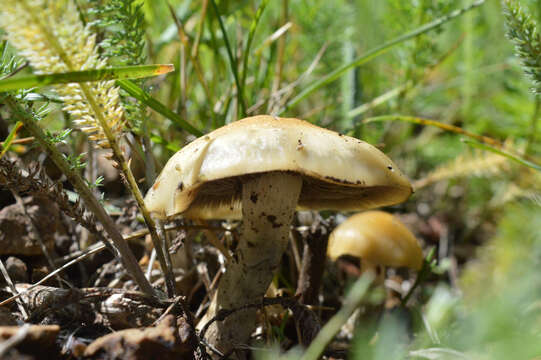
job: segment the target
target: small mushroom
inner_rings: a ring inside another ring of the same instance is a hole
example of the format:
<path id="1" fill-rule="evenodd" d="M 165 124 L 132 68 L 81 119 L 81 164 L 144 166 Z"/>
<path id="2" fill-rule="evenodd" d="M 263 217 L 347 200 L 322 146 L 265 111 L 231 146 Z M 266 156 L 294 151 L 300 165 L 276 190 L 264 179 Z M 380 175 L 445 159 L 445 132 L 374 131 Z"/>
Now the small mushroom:
<path id="1" fill-rule="evenodd" d="M 331 233 L 327 250 L 327 254 L 333 261 L 344 255 L 352 256 L 361 259 L 361 271 L 373 271 L 377 274 L 378 266 L 407 267 L 417 270 L 421 270 L 423 259 L 422 250 L 416 238 L 402 222 L 392 215 L 382 211 L 366 211 L 352 216 L 342 223 Z M 383 268 L 379 275 L 384 276 Z"/>
<path id="2" fill-rule="evenodd" d="M 389 158 L 374 147 L 362 141 L 321 128 L 302 120 L 262 116 L 256 116 L 238 121 L 218 129 L 194 141 L 175 154 L 168 162 L 145 198 L 146 206 L 159 217 L 166 218 L 179 214 L 193 219 L 243 218 L 239 243 L 232 258 L 228 263 L 205 317 L 199 323 L 201 327 L 222 309 L 233 309 L 261 301 L 286 248 L 292 217 L 296 209 L 332 210 L 353 211 L 398 203 L 407 199 L 412 192 L 411 185 Z M 248 340 L 255 323 L 255 309 L 249 308 L 232 314 L 222 321 L 214 321 L 206 333 L 206 340 L 224 353 Z"/>

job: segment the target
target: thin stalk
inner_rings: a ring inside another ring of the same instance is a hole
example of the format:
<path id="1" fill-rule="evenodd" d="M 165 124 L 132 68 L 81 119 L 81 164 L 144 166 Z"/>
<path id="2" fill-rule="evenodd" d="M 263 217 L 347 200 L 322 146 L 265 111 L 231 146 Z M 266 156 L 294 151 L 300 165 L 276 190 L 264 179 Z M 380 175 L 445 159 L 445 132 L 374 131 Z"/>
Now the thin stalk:
<path id="1" fill-rule="evenodd" d="M 279 115 L 296 105 L 317 90 L 341 77 L 345 73 L 352 68 L 360 66 L 378 56 L 385 53 L 396 45 L 425 33 L 436 28 L 465 13 L 484 4 L 485 0 L 477 0 L 467 7 L 453 11 L 448 14 L 418 28 L 370 50 L 364 54 L 358 57 L 353 61 L 338 68 L 322 78 L 313 82 L 299 94 L 285 105 L 278 115 Z"/>
<path id="2" fill-rule="evenodd" d="M 178 84 L 180 92 L 180 97 L 179 102 L 177 106 L 177 113 L 181 114 L 185 118 L 187 118 L 187 96 L 188 92 L 187 77 L 187 69 L 186 52 L 187 50 L 185 44 L 181 43 L 179 51 L 179 84 Z"/>
<path id="3" fill-rule="evenodd" d="M 151 281 L 151 278 L 153 266 L 156 259 L 156 250 L 154 249 L 152 249 L 151 254 L 149 258 L 149 261 L 146 272 L 146 276 L 149 281 Z"/>
<path id="4" fill-rule="evenodd" d="M 210 105 L 212 116 L 214 116 L 212 109 L 214 102 L 213 95 L 210 91 L 208 86 L 205 80 L 203 72 L 198 58 L 193 55 L 190 42 L 188 37 L 185 32 L 184 27 L 182 23 L 175 13 L 174 9 L 168 4 L 171 15 L 176 25 L 178 33 L 179 38 L 184 46 L 185 47 L 185 51 L 189 56 L 196 71 L 196 74 L 202 86 L 208 101 Z"/>
<path id="5" fill-rule="evenodd" d="M 88 208 L 96 217 L 101 223 L 113 242 L 118 251 L 121 255 L 120 258 L 128 273 L 132 276 L 143 292 L 152 297 L 157 298 L 154 290 L 150 284 L 146 279 L 133 254 L 112 220 L 86 183 L 76 171 L 70 167 L 64 156 L 54 145 L 47 141 L 42 129 L 35 121 L 31 115 L 11 98 L 9 96 L 4 98 L 4 102 L 13 110 L 14 114 L 19 120 L 23 122 L 25 127 L 48 153 L 55 164 L 66 176 Z"/>
<path id="6" fill-rule="evenodd" d="M 176 125 L 182 129 L 187 131 L 193 135 L 199 137 L 205 134 L 186 121 L 179 116 L 162 103 L 155 99 L 133 82 L 129 80 L 117 80 L 116 84 L 130 95 L 132 96 L 163 116 L 169 119 Z"/>
<path id="7" fill-rule="evenodd" d="M 87 150 L 87 165 L 85 169 L 85 173 L 84 175 L 90 184 L 94 184 L 97 178 L 97 155 L 95 149 L 92 145 L 91 141 L 87 138 L 83 140 L 86 142 Z M 98 192 L 97 188 L 94 188 L 95 192 Z"/>
<path id="8" fill-rule="evenodd" d="M 464 16 L 461 20 L 462 22 L 463 32 L 465 36 L 463 50 L 463 63 L 465 80 L 461 89 L 462 105 L 462 116 L 467 116 L 471 110 L 473 97 L 476 92 L 474 87 L 475 83 L 472 75 L 474 72 L 474 55 L 476 51 L 474 48 L 474 19 L 471 13 Z"/>
<path id="9" fill-rule="evenodd" d="M 256 48 L 254 52 L 255 56 L 260 57 L 262 54 L 263 50 L 270 46 L 272 44 L 277 40 L 281 38 L 293 25 L 294 24 L 290 21 L 289 21 L 283 25 L 270 35 Z"/>
<path id="10" fill-rule="evenodd" d="M 408 301 L 414 292 L 417 287 L 427 278 L 431 271 L 431 263 L 435 253 L 435 248 L 433 248 L 424 260 L 421 268 L 416 278 L 414 283 L 409 290 L 407 294 L 403 297 L 400 304 L 404 307 L 407 305 Z"/>
<path id="11" fill-rule="evenodd" d="M 15 136 L 16 138 L 17 133 L 22 126 L 23 125 L 21 122 L 17 122 L 13 127 L 4 142 L 0 142 L 0 150 L 1 148 L 0 155 L 0 159 L 5 155 L 10 148 L 13 143 L 14 145 Z"/>
<path id="12" fill-rule="evenodd" d="M 319 359 L 325 348 L 359 305 L 362 299 L 366 293 L 373 279 L 372 275 L 366 272 L 362 277 L 357 280 L 353 285 L 345 299 L 342 308 L 327 323 L 320 331 L 317 335 L 301 358 L 301 360 L 315 360 Z"/>
<path id="13" fill-rule="evenodd" d="M 271 90 L 271 94 L 277 92 L 280 86 L 282 78 L 283 67 L 284 61 L 285 48 L 286 34 L 278 39 L 277 54 L 277 58 L 276 62 L 275 75 L 273 79 L 273 82 Z M 288 0 L 283 0 L 282 5 L 282 15 L 284 23 L 288 23 L 289 7 Z"/>
<path id="14" fill-rule="evenodd" d="M 249 57 L 250 49 L 255 33 L 257 26 L 265 8 L 269 0 L 262 0 L 260 5 L 257 10 L 254 18 L 251 24 L 247 41 L 246 46 L 243 53 L 242 68 L 242 80 L 241 78 L 242 90 L 244 91 L 246 84 L 246 79 L 248 68 Z"/>
<path id="15" fill-rule="evenodd" d="M 80 84 L 82 90 L 90 106 L 93 110 L 105 134 L 113 153 L 113 158 L 119 165 L 125 180 L 130 190 L 136 201 L 147 226 L 154 246 L 156 250 L 159 261 L 166 280 L 167 293 L 171 297 L 175 295 L 174 276 L 168 270 L 164 252 L 166 250 L 161 248 L 161 242 L 157 233 L 156 225 L 144 203 L 144 199 L 129 165 L 120 149 L 116 138 L 109 127 L 101 109 L 95 100 L 86 84 Z"/>
<path id="16" fill-rule="evenodd" d="M 11 145 L 20 144 L 26 144 L 34 142 L 35 139 L 32 137 L 26 137 L 24 138 L 14 139 L 8 143 L 8 139 L 5 140 L 7 141 L 1 142 L 0 141 L 0 146 L 4 148 L 7 146 Z M 18 127 L 18 123 L 14 126 Z"/>
<path id="17" fill-rule="evenodd" d="M 274 115 L 288 100 L 296 86 L 297 86 L 306 78 L 313 72 L 319 63 L 325 52 L 328 47 L 328 43 L 325 43 L 318 52 L 316 56 L 307 69 L 294 81 L 286 85 L 280 89 L 269 95 L 269 99 L 268 99 L 270 111 L 267 112 Z M 274 104 L 271 104 L 271 100 L 272 100 Z"/>
<path id="18" fill-rule="evenodd" d="M 352 69 L 345 74 L 340 80 L 340 97 L 342 101 L 341 104 L 341 115 L 337 122 L 336 126 L 340 129 L 345 129 L 350 125 L 352 120 L 347 116 L 350 110 L 354 107 L 357 89 L 356 82 L 356 76 L 355 69 Z M 344 30 L 344 38 L 341 45 L 342 57 L 342 61 L 345 63 L 349 63 L 354 59 L 355 51 L 351 37 L 353 30 L 350 26 Z"/>
<path id="19" fill-rule="evenodd" d="M 7 270 L 2 261 L 1 259 L 0 261 L 0 270 L 9 287 L 11 291 L 14 296 L 18 296 L 19 294 Z M 17 301 L 17 306 L 22 315 L 23 315 L 24 319 L 28 319 L 30 317 L 26 308 L 26 304 L 22 301 Z"/>
<path id="20" fill-rule="evenodd" d="M 113 158 L 119 165 L 129 189 L 134 197 L 142 214 L 150 233 L 153 244 L 156 249 L 159 261 L 166 280 L 167 291 L 169 296 L 174 296 L 175 291 L 173 274 L 169 272 L 167 267 L 164 253 L 164 249 L 160 248 L 161 242 L 157 234 L 156 226 L 149 212 L 144 203 L 143 197 L 127 161 L 119 147 L 117 139 L 108 124 L 104 114 L 101 108 L 94 97 L 88 85 L 84 83 L 78 84 L 101 127 L 113 152 Z M 34 13 L 27 7 L 34 21 L 38 24 L 45 35 L 50 46 L 53 47 L 60 58 L 72 72 L 76 70 L 71 61 L 56 38 Z M 138 267 L 140 273 L 145 282 L 149 285 L 140 268 Z"/>
<path id="21" fill-rule="evenodd" d="M 160 239 L 162 239 L 162 248 L 164 252 L 166 265 L 167 267 L 167 272 L 173 276 L 173 289 L 175 289 L 174 284 L 174 279 L 173 266 L 170 254 L 168 248 L 169 250 L 170 243 L 168 239 L 169 238 L 167 233 L 165 230 L 164 222 L 158 219 L 157 223 L 160 236 Z M 176 291 L 174 291 L 174 295 L 176 295 Z"/>
<path id="22" fill-rule="evenodd" d="M 525 155 L 527 155 L 531 152 L 532 144 L 535 144 L 536 138 L 541 107 L 541 100 L 538 95 L 535 98 L 535 105 L 534 112 L 531 118 L 530 123 L 529 135 L 527 139 L 527 142 L 525 150 Z"/>
<path id="23" fill-rule="evenodd" d="M 217 6 L 215 0 L 210 0 L 214 11 L 219 23 L 222 34 L 226 47 L 227 52 L 230 62 L 231 68 L 234 78 L 237 89 L 237 100 L 239 104 L 240 108 L 240 117 L 244 117 L 246 112 L 246 108 L 243 96 L 243 92 L 238 73 L 238 66 L 236 58 L 233 55 L 227 34 L 227 33 Z"/>
<path id="24" fill-rule="evenodd" d="M 486 144 L 500 148 L 505 146 L 499 141 L 489 137 L 472 133 L 461 128 L 456 126 L 428 119 L 421 118 L 412 116 L 392 115 L 384 115 L 365 119 L 361 123 L 367 123 L 383 121 L 397 121 L 408 122 L 425 126 L 434 126 L 440 128 L 440 129 L 469 137 Z"/>
<path id="25" fill-rule="evenodd" d="M 203 0 L 200 16 L 199 24 L 194 43 L 192 50 L 192 55 L 194 58 L 198 58 L 198 56 L 199 50 L 198 52 L 201 37 L 204 29 L 204 24 L 208 7 L 208 0 Z"/>
<path id="26" fill-rule="evenodd" d="M 541 165 L 536 163 L 517 155 L 511 153 L 502 149 L 497 148 L 483 143 L 479 143 L 468 139 L 464 139 L 463 142 L 470 146 L 493 152 L 497 154 L 507 158 L 517 163 L 522 165 L 536 170 L 541 172 Z"/>
<path id="27" fill-rule="evenodd" d="M 405 91 L 408 85 L 400 85 L 390 90 L 375 98 L 370 101 L 360 105 L 352 109 L 347 113 L 347 117 L 351 118 L 356 117 L 390 100 L 395 98 Z"/>

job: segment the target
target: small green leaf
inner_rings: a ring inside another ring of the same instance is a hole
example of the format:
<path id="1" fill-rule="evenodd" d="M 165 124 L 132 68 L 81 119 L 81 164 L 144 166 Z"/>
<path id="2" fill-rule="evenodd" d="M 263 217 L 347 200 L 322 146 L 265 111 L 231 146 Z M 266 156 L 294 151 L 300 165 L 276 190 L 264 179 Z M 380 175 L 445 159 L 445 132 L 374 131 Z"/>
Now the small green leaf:
<path id="1" fill-rule="evenodd" d="M 152 134 L 151 133 L 150 138 L 155 144 L 160 144 L 164 146 L 167 149 L 173 152 L 177 152 L 180 148 L 180 147 L 173 143 L 169 142 L 160 136 L 156 134 Z"/>
<path id="2" fill-rule="evenodd" d="M 59 73 L 40 75 L 36 75 L 0 80 L 0 91 L 7 91 L 27 88 L 38 87 L 55 84 L 61 84 L 77 82 L 100 81 L 120 79 L 130 79 L 141 78 L 160 75 L 173 71 L 174 65 L 159 65 L 144 65 L 108 68 Z"/>

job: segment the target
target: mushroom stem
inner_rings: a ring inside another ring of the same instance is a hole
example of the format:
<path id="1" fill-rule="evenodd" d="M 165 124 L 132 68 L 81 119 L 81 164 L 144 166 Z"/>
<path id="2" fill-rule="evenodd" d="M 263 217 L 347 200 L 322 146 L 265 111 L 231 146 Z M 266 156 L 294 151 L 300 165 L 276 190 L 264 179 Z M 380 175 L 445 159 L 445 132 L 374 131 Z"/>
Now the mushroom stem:
<path id="1" fill-rule="evenodd" d="M 261 301 L 272 280 L 275 271 L 287 246 L 289 230 L 301 189 L 302 181 L 301 176 L 280 172 L 271 172 L 250 179 L 243 184 L 242 199 L 243 222 L 240 240 L 233 259 L 227 264 L 226 271 L 221 280 L 205 316 L 198 325 L 200 329 L 222 309 L 234 309 Z M 235 312 L 222 321 L 215 321 L 206 332 L 206 340 L 225 354 L 238 345 L 246 343 L 253 330 L 256 319 L 256 308 L 251 308 Z"/>
<path id="2" fill-rule="evenodd" d="M 383 285 L 385 280 L 385 276 L 386 268 L 384 265 L 377 264 L 373 262 L 369 261 L 365 259 L 361 259 L 361 274 L 371 273 L 374 279 L 373 285 Z"/>

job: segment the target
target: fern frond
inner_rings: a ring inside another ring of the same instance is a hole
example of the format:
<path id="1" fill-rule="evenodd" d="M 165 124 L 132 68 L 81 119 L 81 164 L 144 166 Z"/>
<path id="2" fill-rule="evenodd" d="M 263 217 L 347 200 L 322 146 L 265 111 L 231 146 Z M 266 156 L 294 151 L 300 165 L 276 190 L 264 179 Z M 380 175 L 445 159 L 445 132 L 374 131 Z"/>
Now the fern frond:
<path id="1" fill-rule="evenodd" d="M 145 26 L 144 15 L 142 11 L 142 4 L 135 0 L 109 0 L 102 5 L 100 4 L 94 7 L 90 13 L 97 18 L 91 25 L 105 30 L 105 39 L 98 45 L 104 50 L 103 57 L 110 59 L 110 64 L 117 65 L 137 65 L 144 64 L 146 60 L 145 49 L 146 44 L 145 37 Z M 97 0 L 92 0 L 93 3 L 101 2 Z"/>
<path id="2" fill-rule="evenodd" d="M 523 9 L 518 0 L 503 0 L 503 7 L 505 18 L 505 22 L 507 30 L 507 37 L 514 43 L 515 47 L 516 55 L 520 58 L 524 71 L 532 81 L 533 85 L 532 91 L 536 94 L 541 94 L 541 37 L 538 31 L 536 23 L 527 12 Z"/>
<path id="3" fill-rule="evenodd" d="M 106 62 L 99 57 L 96 44 L 96 36 L 81 21 L 74 3 L 70 0 L 21 0 L 4 2 L 0 18 L 0 25 L 6 30 L 10 44 L 19 50 L 19 54 L 28 59 L 37 74 L 44 74 L 79 70 L 104 68 Z M 96 141 L 99 146 L 105 147 L 109 146 L 102 124 L 97 120 L 97 116 L 102 116 L 114 137 L 120 136 L 124 127 L 123 117 L 124 111 L 119 102 L 118 89 L 112 80 L 88 84 L 88 92 L 83 91 L 82 85 L 76 83 L 55 87 L 65 104 L 64 108 L 74 119 L 74 123 L 82 130 L 89 134 L 90 139 Z M 103 114 L 96 114 L 96 107 L 91 106 L 89 96 L 101 110 Z"/>
<path id="4" fill-rule="evenodd" d="M 107 60 L 110 65 L 120 66 L 133 65 L 143 65 L 146 61 L 146 47 L 145 30 L 146 26 L 142 9 L 142 4 L 135 0 L 111 0 L 107 1 L 91 0 L 93 8 L 89 10 L 89 14 L 94 18 L 90 24 L 98 30 L 103 37 L 103 41 L 98 45 L 103 50 L 102 57 Z M 146 106 L 132 97 L 124 91 L 120 90 L 120 99 L 125 111 L 125 116 L 131 127 L 137 133 L 141 132 L 146 111 Z M 144 87 L 144 80 L 134 81 L 139 87 Z"/>
<path id="5" fill-rule="evenodd" d="M 486 152 L 477 151 L 471 153 L 469 152 L 458 157 L 434 170 L 421 179 L 413 183 L 414 189 L 418 189 L 440 181 L 452 178 L 471 176 L 486 176 L 495 175 L 504 171 L 508 168 L 508 163 L 507 159 L 497 154 Z"/>
<path id="6" fill-rule="evenodd" d="M 0 79 L 10 76 L 15 72 L 16 72 L 19 67 L 23 65 L 23 60 L 20 58 L 9 53 L 7 43 L 7 41 L 3 41 L 0 45 Z"/>

